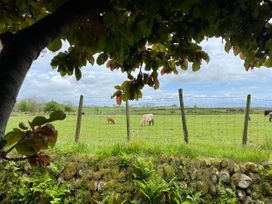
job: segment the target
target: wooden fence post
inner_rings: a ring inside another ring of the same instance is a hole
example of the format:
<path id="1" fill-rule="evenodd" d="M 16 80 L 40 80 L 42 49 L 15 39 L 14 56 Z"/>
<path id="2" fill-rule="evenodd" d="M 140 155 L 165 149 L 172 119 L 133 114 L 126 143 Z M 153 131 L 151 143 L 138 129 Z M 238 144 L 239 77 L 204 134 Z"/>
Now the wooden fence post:
<path id="1" fill-rule="evenodd" d="M 250 107 L 251 95 L 248 95 L 247 97 L 246 108 L 245 112 L 244 125 L 243 136 L 242 141 L 242 145 L 246 145 L 247 141 L 248 124 L 249 118 L 250 120 L 249 115 Z"/>
<path id="2" fill-rule="evenodd" d="M 180 108 L 181 112 L 182 126 L 183 127 L 184 139 L 185 143 L 188 143 L 189 142 L 188 135 L 188 131 L 187 127 L 185 114 L 184 107 L 183 92 L 183 90 L 181 89 L 178 90 L 179 94 Z"/>
<path id="3" fill-rule="evenodd" d="M 126 116 L 127 130 L 127 139 L 129 142 L 131 138 L 130 123 L 130 116 L 129 107 L 129 103 L 127 99 L 126 104 Z"/>
<path id="4" fill-rule="evenodd" d="M 75 138 L 75 142 L 78 142 L 80 134 L 81 122 L 82 115 L 83 111 L 82 113 L 83 99 L 83 95 L 80 95 L 80 97 L 78 109 L 77 119 L 76 128 Z"/>

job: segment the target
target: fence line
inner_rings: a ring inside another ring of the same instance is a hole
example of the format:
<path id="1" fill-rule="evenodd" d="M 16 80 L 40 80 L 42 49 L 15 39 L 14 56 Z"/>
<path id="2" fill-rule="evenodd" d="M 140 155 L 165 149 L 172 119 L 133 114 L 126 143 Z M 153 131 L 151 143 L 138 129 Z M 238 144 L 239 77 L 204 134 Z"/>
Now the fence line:
<path id="1" fill-rule="evenodd" d="M 129 111 L 130 119 L 130 128 L 127 127 L 126 111 L 125 104 L 121 106 L 111 106 L 116 102 L 108 103 L 108 106 L 104 106 L 106 99 L 101 97 L 84 97 L 85 104 L 93 104 L 88 107 L 84 106 L 83 110 L 85 114 L 81 116 L 81 124 L 80 137 L 79 141 L 88 144 L 94 144 L 99 147 L 114 143 L 127 142 L 127 139 L 138 142 L 147 142 L 157 144 L 176 144 L 181 143 L 181 136 L 185 137 L 182 122 L 181 111 L 179 105 L 179 94 L 174 97 L 167 98 L 163 97 L 158 101 L 159 95 L 153 99 L 145 99 L 137 101 L 130 101 Z M 241 145 L 245 123 L 246 103 L 245 96 L 215 97 L 217 96 L 188 96 L 185 91 L 183 98 L 185 106 L 184 110 L 190 143 L 196 143 L 202 145 L 206 144 L 219 146 L 232 145 Z M 264 110 L 272 108 L 272 100 L 259 98 L 251 96 L 251 107 L 248 113 L 251 121 L 247 121 L 248 125 L 247 132 L 247 145 L 266 147 L 270 138 L 270 134 L 272 131 L 272 124 L 267 117 L 264 116 Z M 76 131 L 76 114 L 68 114 L 66 120 L 54 123 L 59 131 L 59 141 L 74 142 L 74 134 Z M 8 128 L 9 130 L 15 126 L 21 121 L 27 122 L 28 118 L 32 118 L 33 116 L 13 112 Z M 155 124 L 142 127 L 140 122 L 142 115 L 148 113 L 154 114 Z M 111 116 L 116 119 L 116 124 L 107 124 L 107 116 Z M 130 133 L 128 137 L 128 130 Z"/>

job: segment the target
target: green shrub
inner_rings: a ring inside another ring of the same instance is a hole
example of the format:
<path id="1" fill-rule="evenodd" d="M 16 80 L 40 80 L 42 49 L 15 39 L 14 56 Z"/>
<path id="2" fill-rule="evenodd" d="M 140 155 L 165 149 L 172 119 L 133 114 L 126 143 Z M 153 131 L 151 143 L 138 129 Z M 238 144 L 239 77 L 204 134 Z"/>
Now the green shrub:
<path id="1" fill-rule="evenodd" d="M 51 112 L 61 110 L 63 110 L 63 108 L 60 104 L 55 101 L 51 101 L 47 103 L 46 103 L 44 107 L 44 112 Z"/>

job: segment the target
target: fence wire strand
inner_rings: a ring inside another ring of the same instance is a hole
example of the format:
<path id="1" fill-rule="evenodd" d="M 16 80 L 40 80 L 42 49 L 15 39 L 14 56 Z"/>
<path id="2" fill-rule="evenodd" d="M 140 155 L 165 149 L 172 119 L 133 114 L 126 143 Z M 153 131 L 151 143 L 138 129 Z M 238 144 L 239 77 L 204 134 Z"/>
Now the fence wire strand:
<path id="1" fill-rule="evenodd" d="M 246 96 L 229 97 L 205 96 L 184 96 L 185 111 L 190 143 L 198 143 L 202 145 L 206 145 L 212 144 L 223 147 L 227 145 L 241 146 L 244 124 L 246 100 Z M 136 101 L 130 101 L 131 140 L 135 142 L 148 142 L 154 144 L 176 144 L 183 143 L 183 131 L 178 97 L 161 98 L 158 96 L 153 98 Z M 100 147 L 111 144 L 127 142 L 126 113 L 124 104 L 120 106 L 116 106 L 114 100 L 107 99 L 100 97 L 95 97 L 91 98 L 85 97 L 84 115 L 82 116 L 80 136 L 79 141 L 86 144 L 91 144 Z M 250 117 L 248 131 L 248 145 L 265 147 L 268 143 L 272 130 L 272 124 L 267 116 L 264 116 L 264 110 L 272 110 L 272 100 L 252 97 L 251 100 Z M 67 118 L 65 121 L 55 122 L 56 126 L 59 130 L 59 134 L 63 141 L 68 142 L 73 142 L 76 128 L 76 113 L 67 114 Z M 14 113 L 8 126 L 7 130 L 11 130 L 14 126 L 14 122 L 26 121 L 34 117 L 20 113 Z M 154 125 L 141 126 L 141 121 L 143 114 L 154 114 Z M 116 124 L 110 124 L 106 121 L 108 116 L 112 117 L 116 120 Z"/>

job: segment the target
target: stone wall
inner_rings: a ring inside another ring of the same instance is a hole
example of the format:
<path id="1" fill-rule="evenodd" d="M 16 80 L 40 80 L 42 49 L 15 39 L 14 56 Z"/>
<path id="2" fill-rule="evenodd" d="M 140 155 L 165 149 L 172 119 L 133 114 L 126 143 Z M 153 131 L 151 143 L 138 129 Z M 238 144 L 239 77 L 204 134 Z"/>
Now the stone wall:
<path id="1" fill-rule="evenodd" d="M 79 203 L 91 203 L 100 202 L 106 199 L 110 195 L 119 195 L 112 199 L 112 203 L 118 203 L 135 200 L 139 203 L 148 203 L 148 200 L 136 184 L 142 181 L 145 185 L 149 185 L 150 178 L 156 177 L 160 184 L 164 183 L 168 190 L 161 193 L 151 203 L 171 203 L 169 196 L 174 196 L 172 191 L 181 192 L 173 188 L 183 189 L 193 197 L 200 194 L 200 198 L 194 203 L 268 203 L 272 203 L 272 175 L 271 164 L 268 162 L 257 164 L 251 162 L 237 163 L 231 160 L 227 159 L 220 160 L 211 158 L 194 160 L 176 156 L 168 156 L 166 155 L 142 157 L 134 155 L 123 155 L 114 157 L 100 158 L 93 156 L 74 156 L 62 161 L 62 165 L 58 165 L 59 171 L 52 176 L 60 186 L 68 183 L 73 185 L 73 191 L 69 192 L 65 197 L 77 198 Z M 22 177 L 35 177 L 35 174 L 30 174 L 31 170 L 28 164 L 21 164 L 18 171 Z M 2 177 L 10 177 L 13 172 L 1 168 L 0 173 Z M 0 198 L 6 200 L 10 199 L 12 195 L 0 191 Z M 48 166 L 44 171 L 52 175 L 52 167 Z M 3 187 L 7 183 L 0 183 Z M 60 161 L 55 160 L 55 164 Z M 51 198 L 47 196 L 49 202 Z"/>

